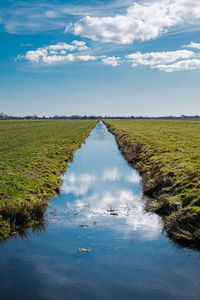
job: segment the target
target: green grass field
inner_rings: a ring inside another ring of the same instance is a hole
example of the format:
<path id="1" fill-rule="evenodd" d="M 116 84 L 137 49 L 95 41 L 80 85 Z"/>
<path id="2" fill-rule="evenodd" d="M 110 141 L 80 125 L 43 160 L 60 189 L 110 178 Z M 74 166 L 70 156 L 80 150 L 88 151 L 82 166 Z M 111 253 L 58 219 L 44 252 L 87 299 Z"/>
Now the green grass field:
<path id="1" fill-rule="evenodd" d="M 76 149 L 81 146 L 87 136 L 97 122 L 93 120 L 78 121 L 80 120 L 59 120 L 9 121 L 5 121 L 0 121 L 0 216 L 0 238 L 4 238 L 10 235 L 14 231 L 22 227 L 27 227 L 41 221 L 41 218 L 47 206 L 47 201 L 58 192 L 61 181 L 59 175 L 66 170 L 68 162 L 70 162 Z"/>
<path id="2" fill-rule="evenodd" d="M 149 202 L 150 207 L 162 215 L 168 215 L 165 219 L 165 226 L 170 236 L 182 242 L 200 244 L 200 120 L 106 120 L 110 130 L 115 134 L 119 145 L 128 160 L 133 163 L 143 176 L 144 182 L 144 193 L 149 196 L 158 200 Z"/>

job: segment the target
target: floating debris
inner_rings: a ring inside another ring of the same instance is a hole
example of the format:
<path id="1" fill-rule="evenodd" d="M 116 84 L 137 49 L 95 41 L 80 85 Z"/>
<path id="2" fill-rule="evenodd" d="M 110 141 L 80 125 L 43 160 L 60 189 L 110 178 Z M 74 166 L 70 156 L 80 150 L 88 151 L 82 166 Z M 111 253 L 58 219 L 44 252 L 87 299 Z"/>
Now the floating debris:
<path id="1" fill-rule="evenodd" d="M 97 221 L 95 221 L 94 220 L 93 225 L 96 225 L 97 223 Z"/>
<path id="2" fill-rule="evenodd" d="M 111 213 L 111 212 L 115 212 L 115 209 L 112 208 L 112 206 L 110 206 L 110 209 L 106 210 Z"/>
<path id="3" fill-rule="evenodd" d="M 78 250 L 79 253 L 83 253 L 90 252 L 90 249 L 80 248 Z"/>
<path id="4" fill-rule="evenodd" d="M 110 212 L 110 215 L 114 215 L 115 216 L 120 215 L 118 213 L 114 212 Z"/>
<path id="5" fill-rule="evenodd" d="M 79 227 L 88 227 L 90 225 L 84 224 L 79 224 Z"/>

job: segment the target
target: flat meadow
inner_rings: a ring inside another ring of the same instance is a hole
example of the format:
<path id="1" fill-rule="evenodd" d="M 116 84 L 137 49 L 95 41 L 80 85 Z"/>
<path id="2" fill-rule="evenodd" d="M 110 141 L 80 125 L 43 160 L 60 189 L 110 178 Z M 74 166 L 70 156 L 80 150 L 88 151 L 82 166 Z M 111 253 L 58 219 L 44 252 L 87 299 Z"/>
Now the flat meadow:
<path id="1" fill-rule="evenodd" d="M 128 161 L 134 165 L 142 174 L 144 194 L 155 200 L 147 201 L 147 206 L 165 217 L 164 225 L 170 236 L 179 241 L 187 244 L 194 243 L 195 245 L 200 243 L 200 119 L 195 119 L 157 120 L 145 120 L 138 119 L 134 120 L 106 120 L 107 127 L 116 137 L 118 144 Z"/>
<path id="2" fill-rule="evenodd" d="M 47 200 L 59 192 L 61 181 L 60 175 L 66 170 L 68 163 L 72 160 L 74 151 L 78 149 L 97 122 L 94 120 L 15 120 L 2 120 L 0 123 L 0 220 L 0 240 L 9 236 L 19 229 L 27 227 L 41 222 L 44 212 L 48 204 Z"/>

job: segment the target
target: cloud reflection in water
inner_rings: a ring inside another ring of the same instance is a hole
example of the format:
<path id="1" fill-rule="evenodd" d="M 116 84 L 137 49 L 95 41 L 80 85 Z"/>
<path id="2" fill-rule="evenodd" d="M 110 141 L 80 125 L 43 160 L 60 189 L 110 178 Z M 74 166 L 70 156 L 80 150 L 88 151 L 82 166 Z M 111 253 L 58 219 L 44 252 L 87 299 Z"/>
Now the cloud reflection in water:
<path id="1" fill-rule="evenodd" d="M 62 192 L 63 193 L 65 194 L 72 193 L 77 196 L 86 194 L 91 184 L 95 181 L 96 181 L 96 176 L 93 174 L 86 173 L 79 175 L 74 174 L 76 173 L 71 173 L 69 174 L 65 174 L 62 179 L 63 179 Z"/>
<path id="2" fill-rule="evenodd" d="M 108 181 L 106 180 L 115 181 L 120 180 L 120 173 L 117 168 L 112 168 L 114 169 L 106 170 L 105 170 L 102 176 L 103 181 Z"/>
<path id="3" fill-rule="evenodd" d="M 69 218 L 67 219 L 65 214 L 55 222 L 69 224 L 69 220 L 70 218 L 70 226 L 77 226 L 81 224 L 84 226 L 93 226 L 94 224 L 98 226 L 106 226 L 127 234 L 139 231 L 143 239 L 154 239 L 161 233 L 161 222 L 159 217 L 155 214 L 149 213 L 144 210 L 141 189 L 139 193 L 134 187 L 140 186 L 140 177 L 137 172 L 131 169 L 128 175 L 122 175 L 116 167 L 109 170 L 107 169 L 100 174 L 97 175 L 88 173 L 77 174 L 73 172 L 66 173 L 63 179 L 62 192 L 66 199 L 66 206 L 64 209 Z M 68 201 L 70 195 L 74 201 Z"/>

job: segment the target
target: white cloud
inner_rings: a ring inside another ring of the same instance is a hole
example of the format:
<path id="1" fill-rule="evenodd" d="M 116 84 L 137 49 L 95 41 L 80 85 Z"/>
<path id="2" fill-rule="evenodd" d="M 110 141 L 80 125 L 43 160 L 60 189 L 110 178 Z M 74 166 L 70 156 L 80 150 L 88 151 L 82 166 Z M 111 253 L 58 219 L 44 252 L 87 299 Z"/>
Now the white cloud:
<path id="1" fill-rule="evenodd" d="M 200 43 L 190 42 L 190 44 L 182 46 L 185 48 L 191 48 L 200 50 Z"/>
<path id="2" fill-rule="evenodd" d="M 176 50 L 178 51 L 158 52 L 144 53 L 138 52 L 127 55 L 126 57 L 129 62 L 131 62 L 132 67 L 136 67 L 141 65 L 144 66 L 148 66 L 153 69 L 157 69 L 165 72 L 169 72 L 182 71 L 200 69 L 200 58 L 199 60 L 200 55 L 199 53 L 187 50 Z M 198 44 L 190 42 L 192 43 L 189 45 L 198 45 Z"/>
<path id="3" fill-rule="evenodd" d="M 48 49 L 41 48 L 36 49 L 38 50 L 32 51 L 28 51 L 25 56 L 26 59 L 33 62 L 37 62 L 38 63 L 41 59 L 42 61 L 43 57 L 46 57 L 48 53 L 47 50 Z"/>
<path id="4" fill-rule="evenodd" d="M 132 0 L 125 0 L 121 1 L 117 0 L 106 3 L 104 2 L 102 3 L 99 1 L 98 5 L 86 5 L 85 3 L 75 4 L 71 3 L 74 1 L 64 1 L 68 3 L 61 3 L 61 1 L 48 1 L 6 1 L 7 3 L 6 7 L 1 9 L 0 14 L 0 23 L 2 23 L 4 27 L 4 30 L 12 34 L 25 33 L 33 33 L 42 32 L 50 30 L 65 30 L 66 32 L 70 31 L 74 18 L 75 16 L 76 20 L 88 15 L 97 16 L 106 15 L 108 11 L 113 15 L 117 13 L 125 10 L 130 4 Z"/>
<path id="5" fill-rule="evenodd" d="M 94 174 L 86 173 L 80 175 L 74 174 L 76 173 L 71 173 L 71 174 L 63 176 L 63 181 L 62 190 L 64 194 L 72 193 L 79 196 L 82 195 L 86 194 L 90 187 L 92 183 L 93 183 L 96 181 L 96 177 Z"/>
<path id="6" fill-rule="evenodd" d="M 125 14 L 120 14 L 113 16 L 96 17 L 90 16 L 86 16 L 74 25 L 74 34 L 89 38 L 95 41 L 108 42 L 112 42 L 122 44 L 130 44 L 137 40 L 145 41 L 155 38 L 165 33 L 173 26 L 193 25 L 200 24 L 200 2 L 196 0 L 163 0 L 161 1 L 157 1 L 145 3 L 138 3 L 134 2 L 127 10 Z"/>
<path id="7" fill-rule="evenodd" d="M 107 65 L 112 65 L 113 67 L 117 66 L 121 64 L 121 59 L 122 58 L 113 56 L 111 57 L 106 57 L 102 59 L 102 62 Z"/>
<path id="8" fill-rule="evenodd" d="M 167 65 L 158 65 L 155 67 L 162 71 L 169 72 L 179 71 L 192 70 L 200 69 L 200 60 L 198 59 L 192 59 L 190 60 L 184 60 L 177 62 L 173 64 Z"/>
<path id="9" fill-rule="evenodd" d="M 23 55 L 18 55 L 16 60 L 20 60 L 24 59 L 29 61 L 33 63 L 41 63 L 49 65 L 79 61 L 87 62 L 90 61 L 102 60 L 104 64 L 108 64 L 114 66 L 118 66 L 121 62 L 121 57 L 114 57 L 98 56 L 92 55 L 87 53 L 89 49 L 84 41 L 80 41 L 74 40 L 69 44 L 62 42 L 33 50 L 28 51 Z M 81 56 L 80 54 L 81 51 Z"/>
<path id="10" fill-rule="evenodd" d="M 79 41 L 75 40 L 71 42 L 73 43 L 72 44 L 76 46 L 74 47 L 77 47 L 79 51 L 87 50 L 89 48 L 85 45 L 87 44 L 83 41 Z"/>
<path id="11" fill-rule="evenodd" d="M 54 11 L 48 10 L 50 11 L 46 11 L 45 14 L 45 16 L 48 18 L 56 18 L 58 16 L 56 12 Z"/>
<path id="12" fill-rule="evenodd" d="M 90 61 L 94 61 L 98 59 L 98 57 L 89 55 L 78 55 L 77 58 L 78 59 L 82 61 L 86 61 L 84 62 Z"/>
<path id="13" fill-rule="evenodd" d="M 92 51 L 87 46 L 84 41 L 80 41 L 74 40 L 70 44 L 64 43 L 58 43 L 54 45 L 50 45 L 43 48 L 39 48 L 35 50 L 28 51 L 23 55 L 18 55 L 16 60 L 20 60 L 24 59 L 29 61 L 33 63 L 42 63 L 45 65 L 49 65 L 73 62 L 84 61 L 82 62 L 95 61 L 101 62 L 104 64 L 109 65 L 114 67 L 119 65 L 123 63 L 131 63 L 132 67 L 144 66 L 166 72 L 170 72 L 192 70 L 200 69 L 200 47 L 199 43 L 192 42 L 189 44 L 181 47 L 188 48 L 192 48 L 196 50 L 193 51 L 185 49 L 173 51 L 153 52 L 149 52 L 145 53 L 137 52 L 126 55 L 125 57 L 113 56 L 108 57 L 104 55 L 97 56 L 89 54 L 87 50 L 91 53 Z"/>
<path id="14" fill-rule="evenodd" d="M 52 64 L 66 62 L 73 62 L 75 60 L 75 56 L 73 54 L 70 54 L 66 55 L 46 55 L 42 57 L 42 62 L 46 63 L 47 64 Z"/>
<path id="15" fill-rule="evenodd" d="M 18 55 L 17 59 L 23 59 L 23 58 L 31 62 L 35 63 L 54 64 L 72 62 L 76 60 L 83 61 L 89 61 L 89 60 L 93 61 L 97 59 L 98 59 L 98 57 L 86 54 L 80 55 L 77 54 L 88 49 L 89 49 L 86 45 L 84 41 L 79 41 L 75 40 L 68 44 L 63 42 L 52 45 L 47 46 L 43 48 L 39 48 L 35 50 L 27 51 L 25 55 L 24 56 Z M 69 52 L 73 52 L 74 53 L 69 53 Z"/>
<path id="16" fill-rule="evenodd" d="M 138 183 L 142 180 L 141 179 L 139 175 L 136 171 L 132 171 L 127 177 L 127 179 L 126 177 L 127 182 L 134 183 Z"/>
<path id="17" fill-rule="evenodd" d="M 165 64 L 172 63 L 178 60 L 182 59 L 186 59 L 190 58 L 194 56 L 194 52 L 193 51 L 185 50 L 179 50 L 175 51 L 161 52 L 156 52 L 144 53 L 138 52 L 127 55 L 126 58 L 131 62 L 133 67 L 135 67 L 141 65 L 150 66 L 154 66 L 160 64 Z"/>
<path id="18" fill-rule="evenodd" d="M 66 50 L 62 50 L 61 49 L 60 54 L 66 54 L 67 53 Z"/>
<path id="19" fill-rule="evenodd" d="M 103 181 L 117 181 L 119 180 L 121 176 L 120 175 L 120 171 L 119 173 L 118 169 L 114 168 L 113 169 L 107 170 L 105 170 L 102 176 Z"/>
<path id="20" fill-rule="evenodd" d="M 78 47 L 75 45 L 76 46 L 68 44 L 64 42 L 60 43 L 58 43 L 54 45 L 51 45 L 45 48 L 45 49 L 50 50 L 66 50 L 73 51 L 77 49 Z"/>
<path id="21" fill-rule="evenodd" d="M 73 30 L 72 25 L 73 19 L 79 19 L 79 22 L 75 23 L 74 32 L 93 39 L 94 40 L 127 44 L 134 42 L 134 40 L 139 40 L 143 41 L 155 38 L 167 32 L 173 25 L 173 30 L 179 27 L 184 29 L 189 25 L 199 25 L 200 19 L 200 4 L 199 0 L 125 0 L 122 1 L 117 0 L 113 1 L 106 1 L 109 3 L 102 3 L 99 1 L 98 5 L 91 5 L 79 4 L 73 5 L 72 3 L 64 4 L 57 1 L 26 1 L 25 5 L 23 1 L 8 1 L 8 7 L 2 9 L 0 13 L 0 22 L 4 25 L 4 30 L 12 34 L 23 33 L 33 33 L 42 32 L 50 30 L 61 30 L 67 32 Z"/>
<path id="22" fill-rule="evenodd" d="M 134 231 L 140 231 L 140 238 L 145 239 L 155 239 L 160 233 L 162 228 L 162 224 L 160 221 L 160 217 L 155 214 L 145 212 L 143 205 L 143 201 L 141 201 L 141 195 L 137 196 L 131 190 L 124 188 L 120 185 L 115 187 L 115 191 L 110 192 L 107 188 L 99 190 L 97 185 L 92 186 L 93 193 L 90 195 L 86 195 L 84 188 L 79 190 L 79 194 L 77 194 L 77 190 L 63 190 L 68 193 L 72 192 L 77 197 L 75 201 L 67 201 L 67 211 L 72 216 L 74 224 L 85 224 L 89 226 L 93 226 L 95 222 L 100 225 L 111 227 L 126 233 L 130 233 Z M 64 220 L 60 219 L 55 222 L 61 222 L 65 224 L 67 219 L 65 214 Z M 119 219 L 121 219 L 123 226 L 115 226 L 115 224 L 119 224 Z M 112 208 L 116 214 L 116 216 L 112 216 L 110 212 Z M 73 215 L 75 211 L 76 216 Z"/>
<path id="23" fill-rule="evenodd" d="M 65 28 L 64 33 L 66 33 L 70 31 L 73 25 L 73 23 L 71 21 Z"/>
<path id="24" fill-rule="evenodd" d="M 57 54 L 57 51 L 53 50 L 52 51 L 51 49 L 50 54 L 54 55 L 52 54 Z M 63 49 L 61 52 L 64 51 Z"/>

